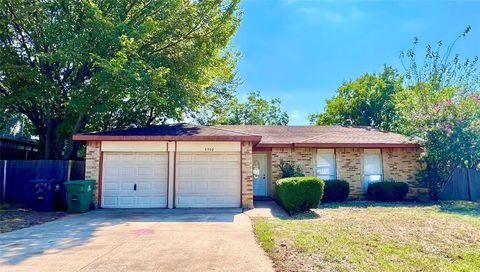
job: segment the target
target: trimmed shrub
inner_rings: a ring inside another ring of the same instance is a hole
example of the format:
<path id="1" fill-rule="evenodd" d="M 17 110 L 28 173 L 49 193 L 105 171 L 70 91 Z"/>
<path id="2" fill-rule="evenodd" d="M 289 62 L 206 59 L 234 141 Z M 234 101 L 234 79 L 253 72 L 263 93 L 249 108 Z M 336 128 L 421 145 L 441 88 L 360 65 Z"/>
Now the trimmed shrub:
<path id="1" fill-rule="evenodd" d="M 408 184 L 404 182 L 387 181 L 389 182 L 381 182 L 370 184 L 367 191 L 367 197 L 369 200 L 380 201 L 386 201 L 384 202 L 393 201 L 399 201 L 404 200 L 406 195 L 408 192 Z"/>
<path id="2" fill-rule="evenodd" d="M 318 206 L 323 195 L 324 183 L 320 178 L 314 177 L 291 177 L 277 180 L 275 183 L 277 196 L 280 203 L 288 212 L 304 211 L 318 207 Z"/>
<path id="3" fill-rule="evenodd" d="M 302 169 L 296 163 L 289 161 L 280 160 L 279 167 L 282 172 L 282 178 L 295 177 L 303 177 L 304 175 Z"/>
<path id="4" fill-rule="evenodd" d="M 347 198 L 350 192 L 350 187 L 348 182 L 344 180 L 325 180 L 324 194 L 323 195 L 322 201 L 325 202 L 330 202 L 345 201 Z"/>

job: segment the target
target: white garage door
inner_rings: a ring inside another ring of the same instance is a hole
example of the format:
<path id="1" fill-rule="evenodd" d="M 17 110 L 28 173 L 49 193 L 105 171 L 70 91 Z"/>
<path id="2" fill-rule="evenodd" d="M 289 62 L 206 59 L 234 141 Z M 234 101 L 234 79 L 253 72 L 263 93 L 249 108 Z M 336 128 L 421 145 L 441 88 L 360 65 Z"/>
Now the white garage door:
<path id="1" fill-rule="evenodd" d="M 103 186 L 102 201 L 102 207 L 107 208 L 142 208 L 167 207 L 167 170 L 168 160 L 167 153 L 141 153 L 125 152 L 121 153 L 113 152 L 104 152 L 102 188 Z"/>
<path id="2" fill-rule="evenodd" d="M 196 153 L 180 152 L 177 155 L 176 203 L 176 207 L 240 207 L 240 152 L 218 152 L 210 153 L 200 152 Z"/>

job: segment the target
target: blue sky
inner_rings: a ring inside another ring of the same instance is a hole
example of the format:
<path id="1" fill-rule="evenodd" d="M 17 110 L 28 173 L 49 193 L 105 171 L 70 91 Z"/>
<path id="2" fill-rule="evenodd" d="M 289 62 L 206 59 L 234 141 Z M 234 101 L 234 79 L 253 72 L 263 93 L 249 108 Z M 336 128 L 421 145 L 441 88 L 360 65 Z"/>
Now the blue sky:
<path id="1" fill-rule="evenodd" d="M 381 72 L 385 63 L 401 69 L 399 57 L 400 51 L 409 49 L 415 36 L 420 38 L 421 46 L 442 40 L 449 45 L 469 24 L 473 27 L 471 33 L 455 45 L 454 52 L 464 57 L 472 57 L 480 54 L 480 1 L 422 1 L 387 2 L 373 1 L 297 1 L 293 0 L 263 1 L 243 0 L 242 5 L 244 14 L 242 23 L 232 43 L 243 54 L 238 66 L 238 75 L 244 83 L 239 87 L 239 96 L 244 97 L 247 92 L 258 90 L 266 98 L 279 97 L 282 101 L 282 108 L 290 113 L 290 124 L 308 124 L 307 118 L 308 114 L 324 110 L 325 99 L 333 97 L 337 87 L 347 80 L 355 78 L 366 72 Z"/>

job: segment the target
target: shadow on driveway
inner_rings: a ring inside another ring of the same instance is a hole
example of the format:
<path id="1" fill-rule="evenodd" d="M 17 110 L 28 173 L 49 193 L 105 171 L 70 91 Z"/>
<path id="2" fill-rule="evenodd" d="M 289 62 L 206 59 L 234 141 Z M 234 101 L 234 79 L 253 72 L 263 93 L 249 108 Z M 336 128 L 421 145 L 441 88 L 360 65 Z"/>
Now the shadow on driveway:
<path id="1" fill-rule="evenodd" d="M 236 215 L 241 214 L 242 209 L 176 209 L 172 210 L 162 209 L 101 209 L 82 214 L 70 215 L 62 219 L 0 235 L 0 268 L 4 265 L 14 265 L 36 256 L 66 252 L 70 249 L 82 246 L 89 243 L 91 239 L 104 240 L 112 244 L 129 239 L 149 235 L 158 230 L 154 227 L 156 223 L 166 223 L 165 226 L 173 230 L 182 228 L 175 227 L 175 223 L 186 223 L 184 227 L 201 223 L 220 224 L 233 223 Z M 99 249 L 103 245 L 99 245 L 91 249 Z M 122 226 L 120 229 L 115 226 Z M 109 231 L 112 233 L 104 233 Z"/>

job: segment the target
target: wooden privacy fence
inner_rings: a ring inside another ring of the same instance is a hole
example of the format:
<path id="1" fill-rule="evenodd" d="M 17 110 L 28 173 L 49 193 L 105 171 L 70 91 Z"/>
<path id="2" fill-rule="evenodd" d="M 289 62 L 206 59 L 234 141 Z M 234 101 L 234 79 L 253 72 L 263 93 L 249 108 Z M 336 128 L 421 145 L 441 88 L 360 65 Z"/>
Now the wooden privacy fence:
<path id="1" fill-rule="evenodd" d="M 54 160 L 0 160 L 0 196 L 3 201 L 27 203 L 28 201 L 29 191 L 29 184 L 31 180 L 38 179 L 56 180 L 63 181 L 69 180 L 84 179 L 85 173 L 85 161 Z"/>
<path id="2" fill-rule="evenodd" d="M 459 200 L 476 201 L 480 201 L 480 172 L 473 169 L 458 168 L 460 169 L 455 169 L 448 180 L 445 184 L 440 194 L 440 199 L 445 200 Z"/>

